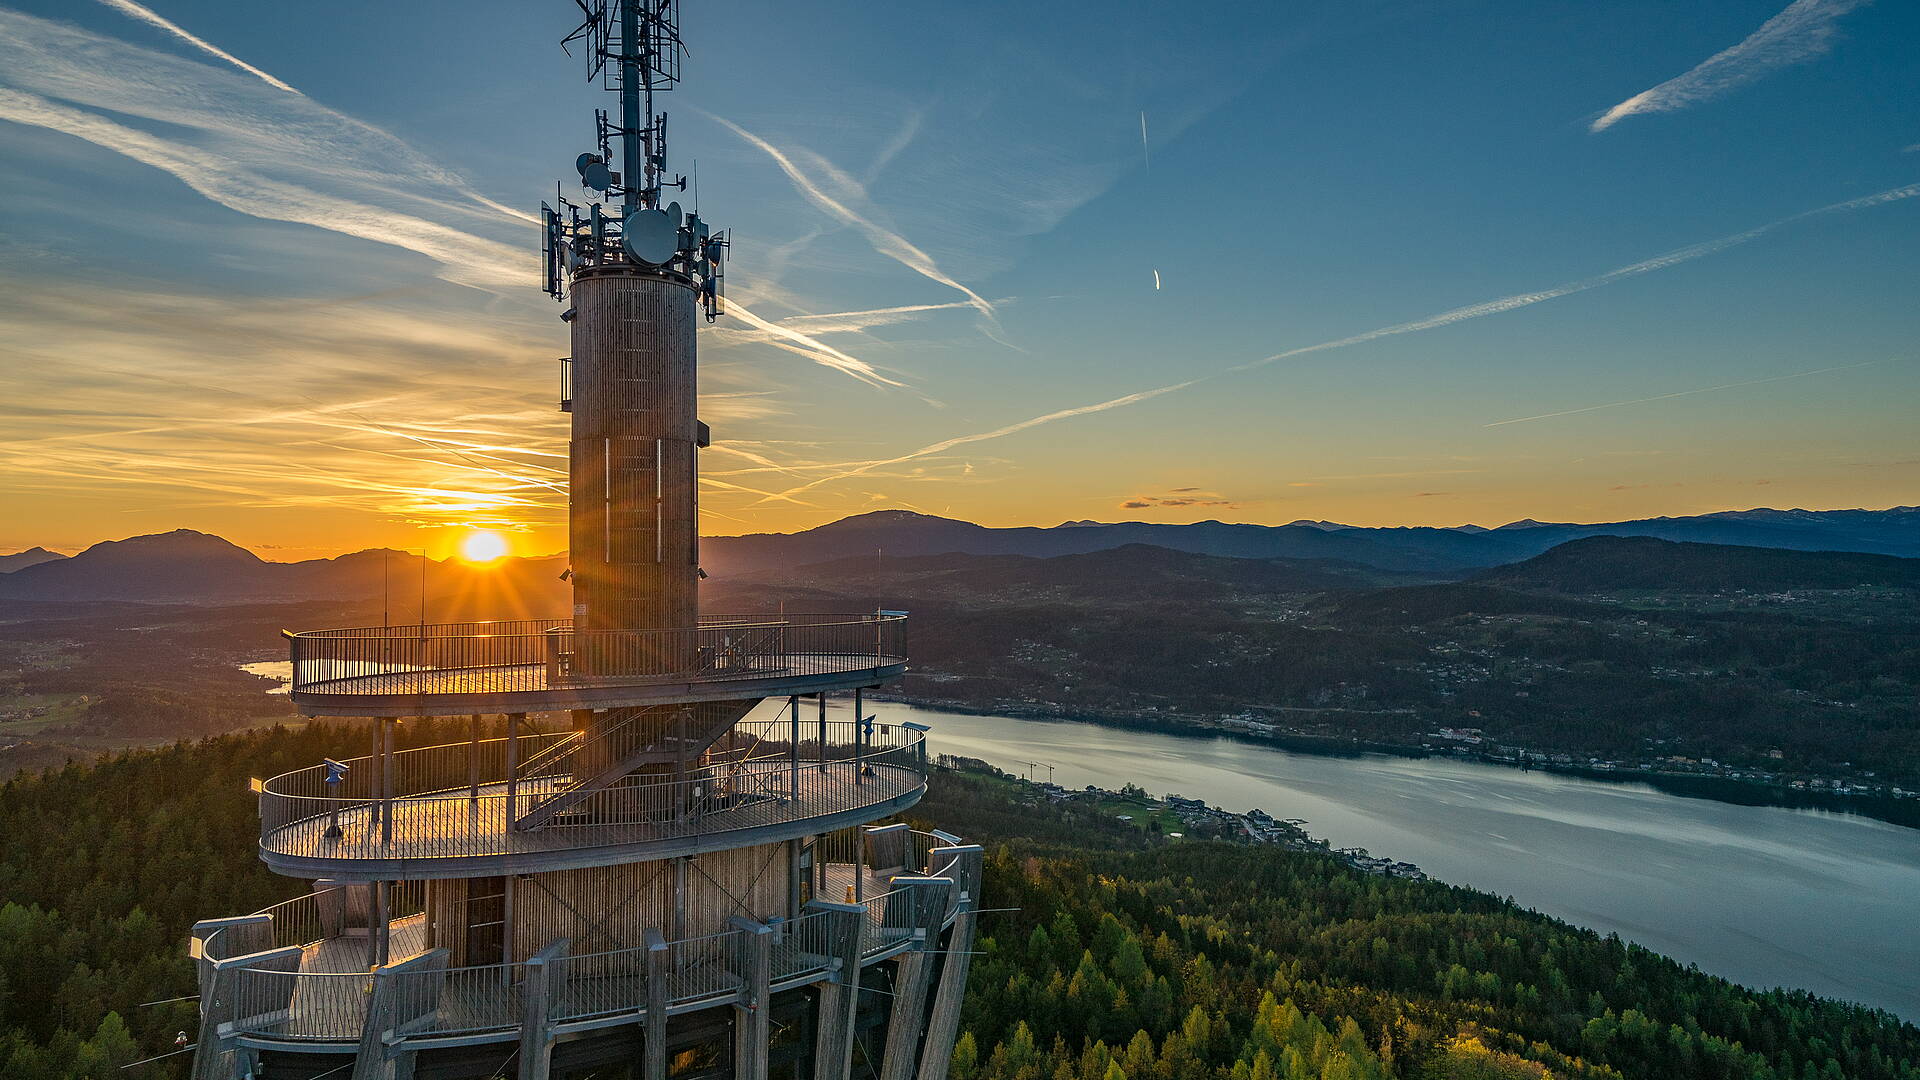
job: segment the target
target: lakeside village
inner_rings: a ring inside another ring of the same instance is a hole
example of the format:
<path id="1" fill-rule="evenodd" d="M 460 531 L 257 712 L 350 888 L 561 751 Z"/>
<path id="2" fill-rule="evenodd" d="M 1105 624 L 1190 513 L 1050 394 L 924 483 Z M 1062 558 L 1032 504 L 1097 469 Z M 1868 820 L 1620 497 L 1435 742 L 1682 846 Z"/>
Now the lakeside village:
<path id="1" fill-rule="evenodd" d="M 1428 876 L 1414 863 L 1375 856 L 1362 848 L 1332 848 L 1327 840 L 1314 838 L 1305 831 L 1305 819 L 1277 819 L 1258 808 L 1236 814 L 1172 792 L 1158 799 L 1132 783 L 1115 792 L 1092 785 L 1072 790 L 1049 780 L 1040 781 L 1006 772 L 978 759 L 940 755 L 937 763 L 943 767 L 988 772 L 1025 790 L 1036 798 L 1057 804 L 1076 804 L 1170 841 L 1189 839 L 1219 839 L 1256 844 L 1274 844 L 1295 852 L 1326 854 L 1355 869 L 1371 875 L 1423 881 Z"/>

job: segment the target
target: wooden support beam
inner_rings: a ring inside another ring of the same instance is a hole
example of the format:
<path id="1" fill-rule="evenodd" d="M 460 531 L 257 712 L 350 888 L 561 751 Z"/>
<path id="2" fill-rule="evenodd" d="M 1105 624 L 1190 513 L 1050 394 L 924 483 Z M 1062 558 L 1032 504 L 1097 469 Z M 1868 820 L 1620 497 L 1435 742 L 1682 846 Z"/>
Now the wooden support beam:
<path id="1" fill-rule="evenodd" d="M 937 958 L 934 951 L 954 885 L 952 879 L 928 877 L 895 877 L 894 888 L 908 890 L 914 947 L 899 955 L 886 1041 L 880 1064 L 879 1080 L 914 1080 L 919 1062 L 929 982 Z"/>
<path id="2" fill-rule="evenodd" d="M 855 1025 L 861 978 L 861 930 L 867 917 L 865 905 L 817 901 L 807 906 L 808 917 L 817 915 L 827 923 L 824 940 L 835 969 L 832 981 L 819 985 L 814 1045 L 813 1080 L 851 1080 Z"/>
<path id="3" fill-rule="evenodd" d="M 770 1039 L 772 928 L 762 923 L 735 916 L 729 923 L 740 935 L 734 973 L 741 983 L 740 997 L 734 1010 L 734 1080 L 767 1080 Z"/>
<path id="4" fill-rule="evenodd" d="M 406 1080 L 412 1075 L 415 1051 L 406 1044 L 403 1036 L 430 1029 L 437 1017 L 448 968 L 449 952 L 444 949 L 431 949 L 395 964 L 385 964 L 374 970 L 372 992 L 369 997 L 358 1051 L 354 1059 L 350 1080 Z"/>
<path id="5" fill-rule="evenodd" d="M 566 960 L 571 941 L 563 938 L 552 943 L 526 960 L 521 991 L 522 1012 L 520 1045 L 518 1056 L 518 1080 L 550 1080 L 553 1032 L 550 1016 L 553 1002 L 565 994 L 567 971 Z"/>
<path id="6" fill-rule="evenodd" d="M 643 1042 L 643 1080 L 666 1080 L 669 983 L 671 970 L 669 948 L 662 934 L 656 929 L 647 929 L 644 934 L 646 954 L 646 1007 Z"/>

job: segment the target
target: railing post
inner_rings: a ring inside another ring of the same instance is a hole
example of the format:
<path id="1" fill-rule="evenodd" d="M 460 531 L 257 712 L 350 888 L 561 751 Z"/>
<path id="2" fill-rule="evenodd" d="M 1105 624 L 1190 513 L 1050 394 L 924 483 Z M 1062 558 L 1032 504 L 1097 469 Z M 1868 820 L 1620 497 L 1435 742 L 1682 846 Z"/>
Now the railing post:
<path id="1" fill-rule="evenodd" d="M 799 739 L 800 726 L 798 696 L 793 694 L 790 698 L 791 729 L 790 734 L 790 799 L 797 800 L 799 795 Z"/>
<path id="2" fill-rule="evenodd" d="M 821 692 L 817 695 L 818 705 L 818 745 L 816 751 L 819 771 L 823 772 L 827 771 L 827 747 L 828 743 L 827 722 L 827 696 L 825 692 Z"/>
<path id="3" fill-rule="evenodd" d="M 518 766 L 518 733 L 520 721 L 524 714 L 510 713 L 506 715 L 507 733 L 505 750 L 506 762 L 506 831 L 512 832 L 517 828 Z"/>
<path id="4" fill-rule="evenodd" d="M 864 715 L 863 691 L 860 687 L 853 690 L 853 715 L 854 722 L 853 733 L 855 766 L 854 771 L 854 784 L 859 785 L 864 783 L 865 757 L 865 734 L 866 723 Z"/>
<path id="5" fill-rule="evenodd" d="M 396 717 L 381 717 L 378 723 L 381 734 L 381 783 L 383 811 L 382 816 L 382 844 L 389 845 L 392 839 L 394 787 L 394 731 Z"/>
<path id="6" fill-rule="evenodd" d="M 480 768 L 479 753 L 481 729 L 481 714 L 472 714 L 470 719 L 469 762 L 469 778 L 470 800 L 477 802 L 480 782 Z"/>
<path id="7" fill-rule="evenodd" d="M 192 1076 L 194 1080 L 225 1080 L 233 1074 L 227 1060 L 233 1049 L 234 1034 L 250 1026 L 276 1027 L 286 1021 L 303 950 L 297 946 L 242 955 L 212 962 L 208 980 L 208 992 L 202 996 L 200 1025 Z M 268 977 L 249 981 L 249 972 L 267 973 Z"/>

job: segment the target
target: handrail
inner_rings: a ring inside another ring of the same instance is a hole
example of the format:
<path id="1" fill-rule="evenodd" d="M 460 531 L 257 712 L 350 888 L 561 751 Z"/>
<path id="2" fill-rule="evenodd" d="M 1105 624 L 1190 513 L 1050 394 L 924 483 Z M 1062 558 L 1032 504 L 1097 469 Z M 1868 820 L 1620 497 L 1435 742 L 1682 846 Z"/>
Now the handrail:
<path id="1" fill-rule="evenodd" d="M 271 856 L 328 860 L 411 860 L 500 856 L 520 850 L 571 850 L 708 836 L 808 819 L 894 802 L 925 786 L 924 735 L 904 725 L 876 724 L 868 734 L 851 721 L 830 721 L 823 744 L 816 724 L 800 724 L 801 742 L 795 747 L 788 724 L 772 719 L 736 726 L 748 739 L 745 748 L 709 752 L 684 773 L 634 773 L 583 796 L 558 817 L 526 833 L 516 824 L 545 800 L 569 791 L 575 780 L 565 756 L 554 758 L 534 776 L 516 769 L 511 786 L 506 781 L 504 738 L 423 748 L 395 754 L 393 798 L 386 798 L 371 758 L 351 759 L 345 779 L 330 785 L 325 764 L 285 773 L 263 782 L 259 799 L 261 848 Z M 541 737 L 564 741 L 571 732 Z"/>
<path id="2" fill-rule="evenodd" d="M 692 627 L 577 630 L 569 620 L 518 620 L 325 629 L 286 634 L 292 666 L 292 691 L 297 702 L 308 695 L 518 694 L 613 686 L 818 676 L 899 666 L 905 664 L 905 616 L 891 614 L 850 615 L 704 614 Z"/>

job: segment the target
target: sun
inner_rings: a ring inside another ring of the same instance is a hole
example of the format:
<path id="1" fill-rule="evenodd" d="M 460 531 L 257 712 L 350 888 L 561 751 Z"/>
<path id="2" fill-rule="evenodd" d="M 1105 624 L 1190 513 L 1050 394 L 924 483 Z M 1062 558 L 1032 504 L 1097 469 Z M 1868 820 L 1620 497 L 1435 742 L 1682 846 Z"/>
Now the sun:
<path id="1" fill-rule="evenodd" d="M 491 562 L 505 556 L 508 550 L 507 540 L 500 534 L 492 531 L 478 530 L 465 535 L 460 542 L 460 556 L 467 561 L 477 563 Z"/>

